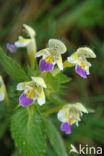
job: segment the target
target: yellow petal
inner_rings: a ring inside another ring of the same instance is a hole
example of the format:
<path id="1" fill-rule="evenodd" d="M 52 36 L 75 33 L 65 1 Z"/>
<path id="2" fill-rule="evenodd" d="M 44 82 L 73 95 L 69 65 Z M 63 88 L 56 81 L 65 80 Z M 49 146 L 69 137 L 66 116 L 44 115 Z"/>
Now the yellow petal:
<path id="1" fill-rule="evenodd" d="M 40 106 L 41 105 L 45 104 L 45 95 L 42 89 L 42 93 L 41 91 L 39 98 L 38 96 L 37 100 Z"/>
<path id="2" fill-rule="evenodd" d="M 6 93 L 2 92 L 0 94 L 0 101 L 3 101 L 5 98 L 5 94 Z"/>
<path id="3" fill-rule="evenodd" d="M 26 96 L 31 99 L 33 99 L 34 95 L 34 93 L 33 89 L 31 89 L 26 92 Z"/>
<path id="4" fill-rule="evenodd" d="M 24 90 L 25 88 L 30 82 L 21 82 L 17 84 L 17 90 Z"/>
<path id="5" fill-rule="evenodd" d="M 79 56 L 83 56 L 87 58 L 96 58 L 96 55 L 95 54 L 90 48 L 86 47 L 81 47 L 83 48 L 79 48 L 78 47 L 77 52 Z"/>
<path id="6" fill-rule="evenodd" d="M 62 121 L 63 122 L 68 122 L 69 118 L 69 106 L 68 105 L 64 105 L 66 106 L 62 107 L 62 109 L 60 109 L 57 115 L 58 120 Z"/>
<path id="7" fill-rule="evenodd" d="M 33 81 L 39 85 L 44 88 L 47 88 L 45 81 L 44 82 L 43 78 L 39 77 L 31 77 Z"/>
<path id="8" fill-rule="evenodd" d="M 35 37 L 36 33 L 34 29 L 29 26 L 25 24 L 23 24 L 24 27 L 27 33 L 31 38 Z"/>
<path id="9" fill-rule="evenodd" d="M 26 39 L 21 36 L 19 36 L 19 39 L 14 43 L 17 48 L 22 47 L 27 47 L 30 41 L 30 39 Z"/>
<path id="10" fill-rule="evenodd" d="M 49 57 L 46 57 L 45 61 L 49 63 L 50 64 L 53 62 L 53 58 L 51 56 L 47 56 Z"/>
<path id="11" fill-rule="evenodd" d="M 73 116 L 68 122 L 69 123 L 72 125 L 74 121 L 74 120 Z"/>
<path id="12" fill-rule="evenodd" d="M 54 49 L 60 53 L 60 54 L 64 54 L 65 53 L 67 49 L 65 45 L 62 41 L 55 39 L 50 39 L 48 43 L 49 47 L 49 48 Z"/>
<path id="13" fill-rule="evenodd" d="M 83 106 L 85 105 L 82 105 L 82 104 L 78 102 L 79 103 L 74 104 L 75 107 L 80 111 L 86 113 L 88 113 L 87 109 Z"/>
<path id="14" fill-rule="evenodd" d="M 0 76 L 0 101 L 3 101 L 5 99 L 6 100 L 7 99 L 7 95 L 6 88 L 4 82 L 2 78 L 2 76 Z"/>
<path id="15" fill-rule="evenodd" d="M 64 70 L 63 69 L 62 57 L 60 55 L 60 58 L 57 62 L 57 64 L 60 70 Z"/>
<path id="16" fill-rule="evenodd" d="M 75 65 L 73 64 L 68 62 L 70 61 L 66 60 L 63 64 L 64 68 L 69 67 L 71 67 Z"/>

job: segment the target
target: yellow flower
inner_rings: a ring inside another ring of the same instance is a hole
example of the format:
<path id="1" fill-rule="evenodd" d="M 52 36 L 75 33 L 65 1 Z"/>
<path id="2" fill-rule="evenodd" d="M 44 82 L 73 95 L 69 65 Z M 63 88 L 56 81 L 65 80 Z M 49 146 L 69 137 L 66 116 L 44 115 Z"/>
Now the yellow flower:
<path id="1" fill-rule="evenodd" d="M 91 68 L 91 63 L 87 61 L 87 58 L 95 58 L 96 56 L 95 54 L 90 48 L 86 47 L 80 47 L 82 48 L 78 48 L 76 52 L 74 52 L 71 56 L 66 59 L 68 60 L 64 62 L 64 67 L 68 67 L 75 66 L 75 69 L 76 71 L 81 77 L 86 78 L 88 77 L 86 76 L 90 74 L 89 69 L 90 66 Z"/>
<path id="2" fill-rule="evenodd" d="M 44 81 L 41 77 L 31 77 L 32 80 L 27 82 L 20 82 L 17 86 L 17 90 L 24 91 L 22 95 L 20 96 L 19 101 L 20 105 L 23 106 L 28 106 L 32 104 L 36 99 L 39 105 L 41 105 L 45 104 L 45 95 L 43 89 L 43 88 L 47 88 L 47 87 Z"/>
<path id="3" fill-rule="evenodd" d="M 7 96 L 6 89 L 4 82 L 2 78 L 2 76 L 0 76 L 0 101 L 6 100 Z"/>
<path id="4" fill-rule="evenodd" d="M 48 48 L 40 50 L 40 51 L 35 54 L 36 57 L 41 57 L 42 55 L 42 59 L 41 59 L 39 64 L 40 68 L 40 69 L 42 72 L 51 71 L 53 70 L 55 64 L 57 64 L 58 68 L 61 70 L 63 70 L 63 66 L 61 54 L 64 54 L 66 51 L 67 50 L 66 47 L 62 41 L 55 39 L 50 39 L 48 43 Z"/>
<path id="5" fill-rule="evenodd" d="M 76 123 L 77 127 L 78 126 L 78 122 L 82 119 L 79 118 L 82 116 L 83 112 L 86 113 L 88 113 L 87 109 L 80 103 L 76 103 L 74 104 L 70 104 L 66 105 L 59 111 L 57 116 L 60 121 L 64 123 L 67 123 L 71 125 L 75 123 Z"/>
<path id="6" fill-rule="evenodd" d="M 18 41 L 17 41 L 14 43 L 17 48 L 24 47 L 28 48 L 27 49 L 27 51 L 31 65 L 33 68 L 34 66 L 35 61 L 34 63 L 35 59 L 34 56 L 37 48 L 36 47 L 36 42 L 35 38 L 36 34 L 35 30 L 34 30 L 29 26 L 25 24 L 23 25 L 27 34 L 30 38 L 28 39 L 21 36 L 19 36 Z"/>

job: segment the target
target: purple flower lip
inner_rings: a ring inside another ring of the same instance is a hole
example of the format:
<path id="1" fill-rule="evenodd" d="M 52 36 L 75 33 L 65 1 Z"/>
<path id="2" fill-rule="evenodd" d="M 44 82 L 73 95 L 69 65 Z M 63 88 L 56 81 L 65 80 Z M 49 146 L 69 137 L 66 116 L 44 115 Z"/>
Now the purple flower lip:
<path id="1" fill-rule="evenodd" d="M 7 43 L 6 46 L 8 50 L 12 53 L 16 52 L 16 48 L 17 49 L 14 43 Z"/>
<path id="2" fill-rule="evenodd" d="M 27 97 L 26 94 L 22 94 L 19 99 L 19 104 L 24 107 L 27 106 L 31 105 L 34 101 L 34 100 Z"/>
<path id="3" fill-rule="evenodd" d="M 69 124 L 66 122 L 64 123 L 62 123 L 61 128 L 60 126 L 61 131 L 65 131 L 66 134 L 71 134 L 71 124 Z"/>
<path id="4" fill-rule="evenodd" d="M 85 79 L 87 79 L 87 76 L 85 70 L 84 71 L 80 65 L 76 65 L 75 70 L 77 74 L 78 74 Z"/>
<path id="5" fill-rule="evenodd" d="M 44 60 L 40 60 L 39 67 L 40 67 L 40 71 L 43 72 L 52 71 L 54 67 L 55 66 L 51 63 L 49 63 Z"/>

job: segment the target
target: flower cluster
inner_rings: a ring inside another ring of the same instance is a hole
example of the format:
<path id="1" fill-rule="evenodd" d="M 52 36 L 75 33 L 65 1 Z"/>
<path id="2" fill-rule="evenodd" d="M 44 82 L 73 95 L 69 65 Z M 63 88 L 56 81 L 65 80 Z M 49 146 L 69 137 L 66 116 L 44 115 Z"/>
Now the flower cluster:
<path id="1" fill-rule="evenodd" d="M 34 60 L 38 57 L 42 57 L 39 62 L 39 67 L 41 72 L 50 72 L 54 70 L 54 66 L 57 64 L 59 71 L 65 69 L 63 68 L 71 67 L 75 66 L 75 70 L 77 74 L 78 74 L 85 79 L 86 79 L 90 72 L 89 71 L 90 66 L 91 68 L 91 63 L 86 59 L 91 58 L 95 58 L 96 56 L 95 54 L 90 48 L 86 47 L 82 47 L 77 49 L 71 56 L 67 57 L 66 61 L 63 64 L 62 58 L 62 54 L 66 53 L 67 49 L 65 45 L 62 41 L 55 39 L 50 39 L 48 42 L 48 47 L 43 49 L 36 52 L 36 49 L 35 32 L 32 28 L 25 24 L 24 25 L 25 31 L 26 31 L 29 37 L 30 38 L 25 38 L 21 36 L 20 35 L 18 39 L 14 44 L 8 43 L 7 46 L 8 50 L 12 52 L 12 53 L 16 51 L 16 48 L 25 47 L 27 48 L 27 50 L 31 65 L 34 66 Z M 45 104 L 45 95 L 43 89 L 48 87 L 45 83 L 42 77 L 31 77 L 31 81 L 25 82 L 20 82 L 17 86 L 17 90 L 22 91 L 24 91 L 23 92 L 19 99 L 19 104 L 24 107 L 24 106 L 28 106 L 32 104 L 37 100 L 38 104 L 41 105 Z M 80 103 L 75 103 L 77 104 L 70 104 L 66 105 L 60 110 L 59 111 L 57 116 L 60 121 L 62 122 L 61 129 L 63 132 L 64 130 L 66 134 L 70 134 L 71 132 L 71 126 L 75 123 L 78 127 L 78 123 L 81 119 L 80 118 L 82 115 L 82 113 L 88 113 L 87 109 Z M 0 95 L 0 100 L 4 98 L 4 94 L 1 94 L 1 92 L 3 93 L 1 90 L 3 90 L 3 86 L 1 85 Z"/>

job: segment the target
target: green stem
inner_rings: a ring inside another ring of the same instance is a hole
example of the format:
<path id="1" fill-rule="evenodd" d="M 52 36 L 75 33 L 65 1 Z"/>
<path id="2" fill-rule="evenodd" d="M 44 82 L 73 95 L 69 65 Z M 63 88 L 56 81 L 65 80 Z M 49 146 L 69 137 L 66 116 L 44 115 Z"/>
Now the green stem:
<path id="1" fill-rule="evenodd" d="M 58 68 L 56 69 L 53 71 L 52 70 L 52 75 L 55 76 L 60 73 L 60 70 Z"/>
<path id="2" fill-rule="evenodd" d="M 9 110 L 10 110 L 10 103 L 7 92 L 6 87 L 5 88 L 5 99 L 4 100 L 6 105 Z"/>
<path id="3" fill-rule="evenodd" d="M 36 60 L 34 56 L 34 52 L 28 52 L 28 55 L 31 68 L 34 69 L 35 68 L 35 64 Z"/>
<path id="4" fill-rule="evenodd" d="M 74 64 L 68 62 L 68 60 L 66 60 L 63 64 L 63 68 L 69 68 L 74 66 Z M 60 70 L 58 68 L 56 69 L 53 71 L 52 70 L 52 75 L 55 76 L 60 73 Z"/>
<path id="5" fill-rule="evenodd" d="M 34 69 L 35 67 L 36 61 L 35 54 L 37 50 L 36 42 L 35 38 L 31 38 L 31 42 L 30 43 L 27 47 L 27 51 L 30 63 L 31 68 Z"/>
<path id="6" fill-rule="evenodd" d="M 47 115 L 58 112 L 63 106 L 61 105 L 62 106 L 58 106 L 54 108 L 52 108 L 42 113 L 45 115 Z"/>
<path id="7" fill-rule="evenodd" d="M 19 103 L 15 108 L 16 109 L 18 109 L 20 107 Z"/>

